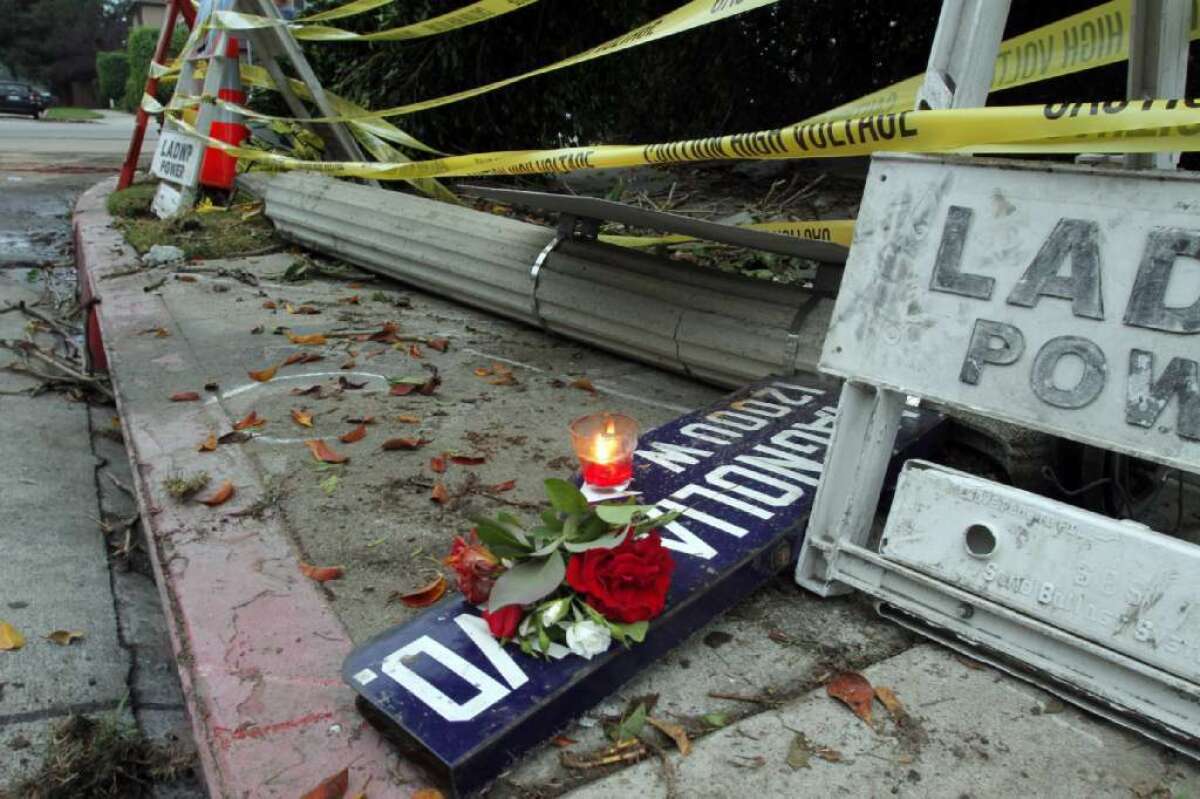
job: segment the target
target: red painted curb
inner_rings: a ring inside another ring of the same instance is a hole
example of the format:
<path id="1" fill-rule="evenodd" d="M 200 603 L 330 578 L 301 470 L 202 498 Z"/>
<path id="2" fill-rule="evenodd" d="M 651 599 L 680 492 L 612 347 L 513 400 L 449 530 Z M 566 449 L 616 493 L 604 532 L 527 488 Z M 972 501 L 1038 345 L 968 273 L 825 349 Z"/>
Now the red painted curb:
<path id="1" fill-rule="evenodd" d="M 142 407 L 132 401 L 127 385 L 146 380 L 147 364 L 135 362 L 129 349 L 139 331 L 174 326 L 164 303 L 141 290 L 145 277 L 105 277 L 137 265 L 139 259 L 112 225 L 104 203 L 116 184 L 111 178 L 88 190 L 76 204 L 74 219 L 76 260 L 83 296 L 100 300 L 92 309 L 98 341 L 103 341 L 131 463 L 135 464 L 136 492 L 207 784 L 213 797 L 299 797 L 332 774 L 349 767 L 351 796 L 368 784 L 371 798 L 407 796 L 425 781 L 355 712 L 352 692 L 340 683 L 340 665 L 353 644 L 316 585 L 299 574 L 297 556 L 278 517 L 232 516 L 265 493 L 251 458 L 232 446 L 205 455 L 205 464 L 236 484 L 239 494 L 228 510 L 180 504 L 167 497 L 161 486 L 164 477 L 185 468 L 198 454 L 196 445 L 214 429 L 229 429 L 231 423 L 218 403 L 166 403 L 166 407 Z M 173 355 L 196 366 L 194 354 L 184 345 Z"/>

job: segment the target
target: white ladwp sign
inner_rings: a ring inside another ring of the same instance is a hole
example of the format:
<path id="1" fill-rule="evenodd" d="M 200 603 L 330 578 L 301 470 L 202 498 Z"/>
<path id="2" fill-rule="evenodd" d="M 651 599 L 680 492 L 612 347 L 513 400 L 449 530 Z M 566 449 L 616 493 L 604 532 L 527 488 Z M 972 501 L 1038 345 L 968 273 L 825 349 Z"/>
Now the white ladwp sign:
<path id="1" fill-rule="evenodd" d="M 843 377 L 869 376 L 870 383 L 975 410 L 1016 423 L 1193 471 L 1200 467 L 1200 179 L 1183 174 L 1142 174 L 1059 166 L 1043 172 L 987 160 L 942 161 L 901 156 L 876 157 L 820 368 Z"/>
<path id="2" fill-rule="evenodd" d="M 160 135 L 155 153 L 151 165 L 151 172 L 157 177 L 183 187 L 194 187 L 203 154 L 203 147 L 197 140 L 181 133 L 164 129 Z"/>

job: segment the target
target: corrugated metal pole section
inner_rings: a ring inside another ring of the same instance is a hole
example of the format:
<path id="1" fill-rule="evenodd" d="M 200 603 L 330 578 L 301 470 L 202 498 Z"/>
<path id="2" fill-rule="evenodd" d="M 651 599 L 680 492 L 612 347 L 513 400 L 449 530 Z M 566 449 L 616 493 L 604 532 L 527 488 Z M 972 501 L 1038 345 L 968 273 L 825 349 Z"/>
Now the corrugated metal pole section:
<path id="1" fill-rule="evenodd" d="M 266 190 L 266 213 L 283 235 L 309 247 L 420 288 L 623 355 L 724 386 L 736 386 L 770 374 L 815 370 L 833 301 L 800 288 L 767 283 L 681 264 L 595 241 L 564 240 L 545 257 L 535 282 L 531 269 L 556 234 L 543 227 L 409 195 L 357 186 L 319 175 L 292 173 L 272 178 Z"/>

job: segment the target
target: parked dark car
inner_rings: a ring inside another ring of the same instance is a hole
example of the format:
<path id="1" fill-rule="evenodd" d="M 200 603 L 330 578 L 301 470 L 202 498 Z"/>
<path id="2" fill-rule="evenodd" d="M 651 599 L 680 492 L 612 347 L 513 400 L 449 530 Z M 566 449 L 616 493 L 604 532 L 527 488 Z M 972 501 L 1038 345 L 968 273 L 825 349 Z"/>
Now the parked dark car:
<path id="1" fill-rule="evenodd" d="M 41 113 L 45 107 L 43 99 L 40 93 L 26 84 L 7 81 L 0 81 L 0 112 L 27 114 L 36 119 Z"/>

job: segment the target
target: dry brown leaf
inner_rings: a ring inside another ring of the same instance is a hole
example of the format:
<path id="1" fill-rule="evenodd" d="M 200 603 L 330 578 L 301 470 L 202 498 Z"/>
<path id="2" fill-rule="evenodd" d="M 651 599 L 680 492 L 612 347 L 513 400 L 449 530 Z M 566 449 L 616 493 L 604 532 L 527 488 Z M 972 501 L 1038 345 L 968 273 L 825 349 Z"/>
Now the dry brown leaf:
<path id="1" fill-rule="evenodd" d="M 68 646 L 74 641 L 84 638 L 85 634 L 80 631 L 55 630 L 44 638 L 60 646 Z"/>
<path id="2" fill-rule="evenodd" d="M 515 478 L 507 481 L 490 486 L 486 490 L 490 493 L 502 493 L 513 490 L 518 482 Z"/>
<path id="3" fill-rule="evenodd" d="M 175 402 L 191 402 L 200 400 L 200 395 L 194 391 L 186 391 L 184 392 L 176 392 L 170 396 L 170 401 Z"/>
<path id="4" fill-rule="evenodd" d="M 340 436 L 339 439 L 342 443 L 349 444 L 357 442 L 363 439 L 367 434 L 367 430 L 365 424 L 360 424 L 355 429 Z"/>
<path id="5" fill-rule="evenodd" d="M 872 725 L 872 701 L 874 697 L 874 691 L 869 681 L 862 675 L 856 672 L 844 672 L 834 677 L 826 686 L 828 695 L 843 702 L 868 725 Z"/>
<path id="6" fill-rule="evenodd" d="M 393 322 L 386 322 L 379 332 L 366 337 L 366 340 L 382 343 L 394 343 L 400 326 Z"/>
<path id="7" fill-rule="evenodd" d="M 266 420 L 258 416 L 256 411 L 252 411 L 239 421 L 234 424 L 234 430 L 244 430 L 249 428 L 260 427 L 266 424 Z"/>
<path id="8" fill-rule="evenodd" d="M 360 304 L 360 295 L 352 295 L 354 296 L 345 297 L 338 300 L 339 304 L 356 305 Z"/>
<path id="9" fill-rule="evenodd" d="M 486 456 L 478 455 L 466 455 L 454 453 L 446 453 L 444 454 L 453 464 L 468 466 L 474 466 L 486 463 Z"/>
<path id="10" fill-rule="evenodd" d="M 355 359 L 351 358 L 340 365 L 338 369 L 345 370 L 351 370 L 356 368 L 357 364 Z"/>
<path id="11" fill-rule="evenodd" d="M 314 396 L 320 399 L 323 395 L 323 386 L 319 384 L 315 384 L 307 388 L 295 388 L 291 390 L 290 394 L 294 396 Z"/>
<path id="12" fill-rule="evenodd" d="M 325 463 L 336 464 L 340 464 L 349 462 L 349 457 L 335 452 L 328 447 L 323 440 L 310 440 L 305 443 L 316 460 Z"/>
<path id="13" fill-rule="evenodd" d="M 413 793 L 411 799 L 445 799 L 444 794 L 439 790 L 435 788 L 421 788 Z"/>
<path id="14" fill-rule="evenodd" d="M 175 278 L 178 282 L 191 283 L 196 283 L 198 279 L 194 276 L 190 275 L 176 274 Z"/>
<path id="15" fill-rule="evenodd" d="M 248 374 L 251 379 L 258 382 L 268 382 L 274 377 L 279 367 L 278 364 L 261 370 L 251 371 Z"/>
<path id="16" fill-rule="evenodd" d="M 298 352 L 291 355 L 284 361 L 283 366 L 298 364 L 306 364 L 324 360 L 324 356 L 309 352 Z"/>
<path id="17" fill-rule="evenodd" d="M 448 339 L 444 338 L 435 338 L 427 341 L 426 343 L 428 347 L 439 352 L 447 352 L 450 343 Z"/>
<path id="18" fill-rule="evenodd" d="M 565 735 L 559 735 L 550 740 L 555 747 L 562 748 L 567 748 L 579 742 Z"/>
<path id="19" fill-rule="evenodd" d="M 421 420 L 419 417 L 408 415 L 400 415 L 395 418 L 395 422 L 403 424 L 420 424 Z"/>
<path id="20" fill-rule="evenodd" d="M 449 501 L 450 498 L 449 493 L 444 483 L 438 480 L 433 487 L 431 494 L 431 500 L 439 504 L 444 504 Z"/>
<path id="21" fill-rule="evenodd" d="M 360 417 L 353 417 L 346 419 L 347 423 L 369 425 L 373 424 L 375 420 L 375 416 L 362 416 Z"/>
<path id="22" fill-rule="evenodd" d="M 686 757 L 691 752 L 691 742 L 684 727 L 680 725 L 672 723 L 652 717 L 647 717 L 646 721 L 673 740 L 682 756 Z"/>
<path id="23" fill-rule="evenodd" d="M 196 500 L 201 503 L 210 507 L 217 507 L 223 504 L 233 497 L 235 493 L 235 488 L 231 481 L 225 480 L 209 497 Z"/>
<path id="24" fill-rule="evenodd" d="M 878 686 L 874 688 L 874 694 L 894 718 L 906 713 L 905 709 L 893 690 L 890 687 Z"/>
<path id="25" fill-rule="evenodd" d="M 300 409 L 291 409 L 291 416 L 294 422 L 302 427 L 313 428 L 313 418 L 312 414 Z"/>
<path id="26" fill-rule="evenodd" d="M 300 799 L 343 799 L 348 788 L 349 780 L 348 768 L 324 780 L 316 787 L 303 795 Z"/>
<path id="27" fill-rule="evenodd" d="M 418 385 L 406 383 L 398 383 L 391 386 L 389 393 L 392 396 L 406 396 L 415 392 L 419 387 Z"/>
<path id="28" fill-rule="evenodd" d="M 301 315 L 317 315 L 321 313 L 319 309 L 311 305 L 303 305 L 296 308 L 289 307 L 288 305 L 289 313 Z"/>
<path id="29" fill-rule="evenodd" d="M 268 300 L 263 302 L 261 308 L 269 310 L 274 310 L 277 308 L 277 304 L 273 301 Z"/>
<path id="30" fill-rule="evenodd" d="M 244 443 L 253 439 L 253 435 L 244 431 L 237 431 L 235 430 L 223 435 L 218 439 L 218 443 L 222 445 L 229 444 L 239 444 Z"/>
<path id="31" fill-rule="evenodd" d="M 484 367 L 478 367 L 473 370 L 476 377 L 487 377 L 492 375 L 492 370 L 488 368 Z"/>
<path id="32" fill-rule="evenodd" d="M 198 450 L 201 452 L 212 452 L 216 450 L 218 446 L 218 436 L 214 433 L 208 436 L 199 446 Z"/>
<path id="33" fill-rule="evenodd" d="M 393 438 L 383 442 L 382 449 L 386 451 L 410 451 L 419 449 L 429 443 L 427 440 L 419 438 Z"/>
<path id="34" fill-rule="evenodd" d="M 497 386 L 517 385 L 518 382 L 514 374 L 510 371 L 508 371 L 501 373 L 497 373 L 496 377 L 487 381 L 490 385 Z"/>
<path id="35" fill-rule="evenodd" d="M 13 627 L 10 623 L 0 620 L 0 651 L 13 651 L 21 649 L 25 643 L 25 639 L 23 635 Z"/>
<path id="36" fill-rule="evenodd" d="M 440 574 L 428 584 L 412 592 L 402 594 L 395 591 L 390 598 L 398 600 L 408 607 L 413 608 L 422 608 L 430 606 L 439 600 L 445 593 L 447 589 L 447 582 L 444 576 Z"/>
<path id="37" fill-rule="evenodd" d="M 580 378 L 570 382 L 568 386 L 585 391 L 593 395 L 597 395 L 597 390 L 590 379 L 586 378 Z"/>
<path id="38" fill-rule="evenodd" d="M 430 459 L 430 467 L 433 472 L 440 474 L 446 472 L 446 461 L 444 456 L 436 456 Z"/>
<path id="39" fill-rule="evenodd" d="M 326 337 L 322 334 L 313 334 L 297 335 L 289 333 L 288 338 L 291 343 L 295 345 L 316 346 L 326 344 Z"/>
<path id="40" fill-rule="evenodd" d="M 344 568 L 340 566 L 328 567 L 318 567 L 302 562 L 298 566 L 302 574 L 317 582 L 323 583 L 328 581 L 341 579 L 344 575 Z"/>
<path id="41" fill-rule="evenodd" d="M 423 355 L 420 346 L 414 342 L 410 344 L 408 350 L 408 354 L 412 357 L 416 359 L 422 359 Z"/>
<path id="42" fill-rule="evenodd" d="M 163 338 L 171 336 L 171 332 L 161 326 L 157 328 L 152 328 L 141 331 L 141 335 L 153 334 L 157 338 Z"/>
<path id="43" fill-rule="evenodd" d="M 360 383 L 356 383 L 343 376 L 339 376 L 338 382 L 339 386 L 342 390 L 360 390 L 365 387 L 368 383 L 364 381 Z"/>

